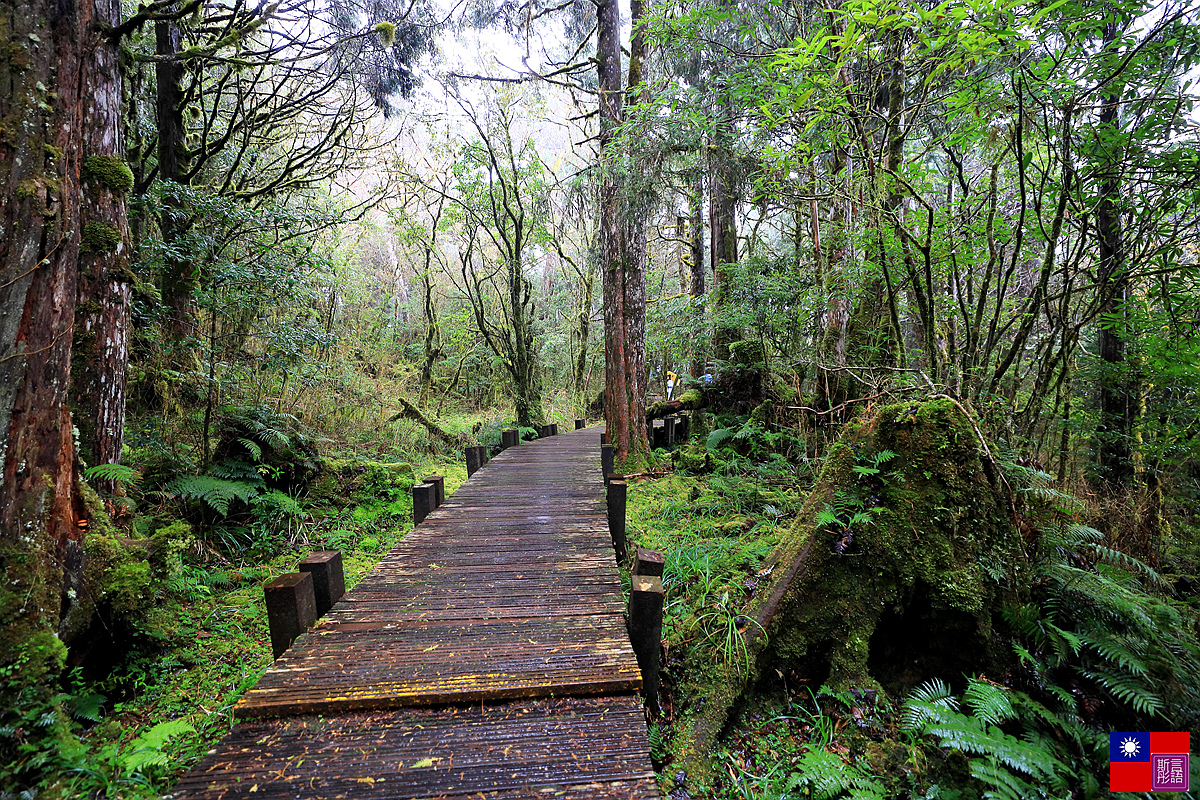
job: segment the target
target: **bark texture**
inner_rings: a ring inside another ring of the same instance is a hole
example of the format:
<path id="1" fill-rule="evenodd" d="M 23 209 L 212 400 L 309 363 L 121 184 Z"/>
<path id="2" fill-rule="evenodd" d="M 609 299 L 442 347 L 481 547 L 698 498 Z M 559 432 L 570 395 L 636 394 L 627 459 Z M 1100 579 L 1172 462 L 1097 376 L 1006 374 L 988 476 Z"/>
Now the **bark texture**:
<path id="1" fill-rule="evenodd" d="M 616 458 L 620 461 L 639 458 L 649 450 L 644 424 L 645 402 L 645 237 L 633 208 L 627 173 L 623 176 L 623 161 L 614 132 L 623 119 L 619 11 L 616 0 L 604 0 L 598 5 L 597 62 L 600 114 L 600 150 L 601 172 L 599 233 L 604 312 L 606 385 L 605 390 L 605 414 L 609 441 L 614 445 Z M 634 41 L 631 47 L 630 79 L 640 81 L 641 67 L 645 54 L 645 36 L 640 36 L 641 2 L 634 9 Z"/>
<path id="2" fill-rule="evenodd" d="M 0 180 L 0 330 L 0 564 L 4 573 L 0 596 L 0 664 L 26 658 L 55 675 L 55 664 L 61 666 L 62 644 L 55 635 L 82 567 L 83 527 L 77 524 L 84 512 L 78 489 L 71 419 L 67 404 L 81 226 L 79 177 L 81 168 L 87 67 L 92 54 L 87 41 L 93 18 L 93 3 L 22 2 L 0 1 L 0 30 L 8 63 L 0 71 Z"/>
<path id="3" fill-rule="evenodd" d="M 129 232 L 124 197 L 132 187 L 133 175 L 120 156 L 124 153 L 120 133 L 122 79 L 117 45 L 89 30 L 88 47 L 94 55 L 83 80 L 88 89 L 84 98 L 84 134 L 86 146 L 82 153 L 82 202 L 80 218 L 88 233 L 80 254 L 78 296 L 74 333 L 71 402 L 74 420 L 79 432 L 80 456 L 89 465 L 119 463 L 123 444 L 132 274 L 129 269 Z M 121 11 L 119 0 L 95 0 L 95 23 L 115 27 L 120 23 Z"/>

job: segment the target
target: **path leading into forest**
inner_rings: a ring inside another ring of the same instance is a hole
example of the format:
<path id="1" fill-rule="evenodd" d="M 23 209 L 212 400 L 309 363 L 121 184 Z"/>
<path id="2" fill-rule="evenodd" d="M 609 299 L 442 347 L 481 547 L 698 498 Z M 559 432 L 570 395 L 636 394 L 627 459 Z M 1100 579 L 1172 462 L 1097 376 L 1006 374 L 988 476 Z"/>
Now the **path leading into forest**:
<path id="1" fill-rule="evenodd" d="M 608 529 L 596 429 L 565 433 L 511 448 L 492 459 L 401 541 L 376 568 L 284 653 L 234 708 L 238 721 L 229 735 L 180 780 L 167 797 L 177 800 L 251 798 L 658 798 L 640 697 L 641 679 L 622 616 L 622 594 Z"/>

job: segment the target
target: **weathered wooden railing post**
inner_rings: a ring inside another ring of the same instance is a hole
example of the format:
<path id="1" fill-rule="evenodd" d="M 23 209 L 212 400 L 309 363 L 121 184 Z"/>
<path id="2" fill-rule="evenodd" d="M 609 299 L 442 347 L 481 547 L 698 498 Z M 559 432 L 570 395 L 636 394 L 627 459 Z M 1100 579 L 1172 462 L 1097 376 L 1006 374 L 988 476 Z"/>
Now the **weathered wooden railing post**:
<path id="1" fill-rule="evenodd" d="M 558 427 L 557 423 L 551 423 L 550 425 L 551 431 L 550 435 L 554 436 L 558 435 Z"/>
<path id="2" fill-rule="evenodd" d="M 419 525 L 436 506 L 436 488 L 433 484 L 423 483 L 412 486 L 413 504 L 413 515 L 414 525 Z"/>
<path id="3" fill-rule="evenodd" d="M 606 432 L 600 432 L 600 445 L 604 445 L 608 443 L 607 434 Z"/>
<path id="4" fill-rule="evenodd" d="M 436 489 L 433 508 L 436 508 L 443 504 L 445 500 L 444 476 L 435 474 L 424 477 L 424 483 L 433 484 Z"/>
<path id="5" fill-rule="evenodd" d="M 639 547 L 636 548 L 634 562 L 632 566 L 632 574 L 644 576 L 662 577 L 666 560 L 662 552 Z"/>
<path id="6" fill-rule="evenodd" d="M 502 449 L 505 449 L 519 445 L 519 431 L 515 429 L 506 429 L 502 431 L 502 441 L 501 445 Z"/>
<path id="7" fill-rule="evenodd" d="M 278 659 L 301 633 L 305 632 L 317 620 L 317 614 L 312 575 L 306 572 L 284 574 L 267 584 L 264 589 L 270 634 L 274 659 Z"/>
<path id="8" fill-rule="evenodd" d="M 486 446 L 473 446 L 465 448 L 465 456 L 468 478 L 480 469 L 487 461 L 487 450 Z"/>
<path id="9" fill-rule="evenodd" d="M 317 617 L 323 616 L 345 593 L 344 573 L 341 552 L 336 550 L 315 552 L 306 557 L 299 565 L 299 572 L 309 573 L 312 577 Z"/>
<path id="10" fill-rule="evenodd" d="M 582 419 L 574 419 L 574 429 L 579 430 L 584 429 L 586 425 L 586 420 Z"/>
<path id="11" fill-rule="evenodd" d="M 606 485 L 607 483 L 609 474 L 613 472 L 614 466 L 614 457 L 613 446 L 610 444 L 602 444 L 601 449 L 602 472 Z"/>
<path id="12" fill-rule="evenodd" d="M 688 439 L 689 433 L 690 417 L 686 414 L 681 414 L 678 419 L 677 435 L 677 439 L 684 441 Z"/>
<path id="13" fill-rule="evenodd" d="M 608 523 L 618 566 L 624 562 L 627 556 L 626 525 L 627 484 L 621 475 L 611 474 L 607 483 L 607 511 Z"/>
<path id="14" fill-rule="evenodd" d="M 660 577 L 647 575 L 632 575 L 628 609 L 628 624 L 630 638 L 642 676 L 644 696 L 651 713 L 657 715 L 659 711 L 658 696 L 664 593 Z"/>

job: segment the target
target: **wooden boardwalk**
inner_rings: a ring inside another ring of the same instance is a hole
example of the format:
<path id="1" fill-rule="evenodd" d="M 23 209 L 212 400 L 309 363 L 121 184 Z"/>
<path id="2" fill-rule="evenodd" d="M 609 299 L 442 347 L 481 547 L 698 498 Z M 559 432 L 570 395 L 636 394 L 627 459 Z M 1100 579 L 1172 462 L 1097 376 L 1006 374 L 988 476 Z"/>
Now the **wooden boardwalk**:
<path id="1" fill-rule="evenodd" d="M 641 678 L 625 627 L 621 589 L 607 525 L 597 431 L 593 429 L 562 434 L 511 448 L 490 461 L 399 543 L 366 578 L 279 659 L 234 708 L 238 721 L 230 735 L 180 780 L 167 797 L 176 800 L 251 798 L 658 798 L 640 698 Z"/>

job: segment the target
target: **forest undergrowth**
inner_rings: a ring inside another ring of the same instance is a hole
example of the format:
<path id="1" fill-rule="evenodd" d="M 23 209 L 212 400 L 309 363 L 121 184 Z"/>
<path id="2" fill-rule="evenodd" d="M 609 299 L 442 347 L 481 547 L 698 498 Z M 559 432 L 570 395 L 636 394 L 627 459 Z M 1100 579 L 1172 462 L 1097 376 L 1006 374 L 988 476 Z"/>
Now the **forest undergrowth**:
<path id="1" fill-rule="evenodd" d="M 443 474 L 448 494 L 467 479 L 461 444 L 499 445 L 500 430 L 513 422 L 503 410 L 431 403 L 426 413 L 451 440 L 440 439 L 420 423 L 373 410 L 356 395 L 366 391 L 378 399 L 405 390 L 405 375 L 396 375 L 394 385 L 377 375 L 356 391 L 353 380 L 330 381 L 343 393 L 356 394 L 354 405 L 343 405 L 324 388 L 308 400 L 302 392 L 271 405 L 247 403 L 217 409 L 205 442 L 200 410 L 175 418 L 160 415 L 134 421 L 123 465 L 88 471 L 115 523 L 92 532 L 93 552 L 106 554 L 97 622 L 83 637 L 53 699 L 67 714 L 57 716 L 34 702 L 21 712 L 17 726 L 0 731 L 17 758 L 1 772 L 16 781 L 42 774 L 39 798 L 156 798 L 232 728 L 234 705 L 273 662 L 262 585 L 296 567 L 312 551 L 340 549 L 348 591 L 413 527 L 411 486 L 422 475 Z M 550 411 L 546 417 L 566 423 L 567 414 Z"/>
<path id="2" fill-rule="evenodd" d="M 808 531 L 829 554 L 819 564 L 869 563 L 905 500 L 930 473 L 910 454 L 872 448 L 871 436 L 852 444 L 847 473 L 839 447 L 814 447 L 829 433 L 786 424 L 764 424 L 761 415 L 709 417 L 707 437 L 695 438 L 673 455 L 674 472 L 639 479 L 630 488 L 629 534 L 635 543 L 665 553 L 662 715 L 650 719 L 650 747 L 660 783 L 671 798 L 1053 798 L 1134 797 L 1108 793 L 1108 733 L 1113 730 L 1196 730 L 1200 721 L 1200 656 L 1194 584 L 1195 522 L 1182 502 L 1171 509 L 1171 542 L 1154 568 L 1128 554 L 1128 522 L 1140 511 L 1131 500 L 1124 516 L 1094 499 L 1083 483 L 1069 490 L 1035 465 L 993 453 L 1014 498 L 1008 527 L 1015 550 L 984 564 L 977 589 L 990 608 L 961 614 L 933 598 L 938 590 L 918 579 L 915 590 L 896 593 L 860 648 L 865 670 L 848 678 L 839 654 L 846 641 L 810 645 L 802 656 L 781 658 L 796 630 L 757 629 L 756 611 L 781 566 L 775 554 L 789 538 Z M 718 707 L 722 694 L 743 683 L 714 746 L 698 759 L 688 752 L 698 721 Z M 855 607 L 837 592 L 805 594 L 808 603 L 834 610 Z M 853 638 L 860 622 L 852 619 L 843 626 L 826 623 L 832 639 Z M 749 633 L 782 637 L 757 652 L 747 645 Z M 937 522 L 922 519 L 913 529 L 935 528 Z M 917 641 L 908 651 L 897 640 Z"/>

